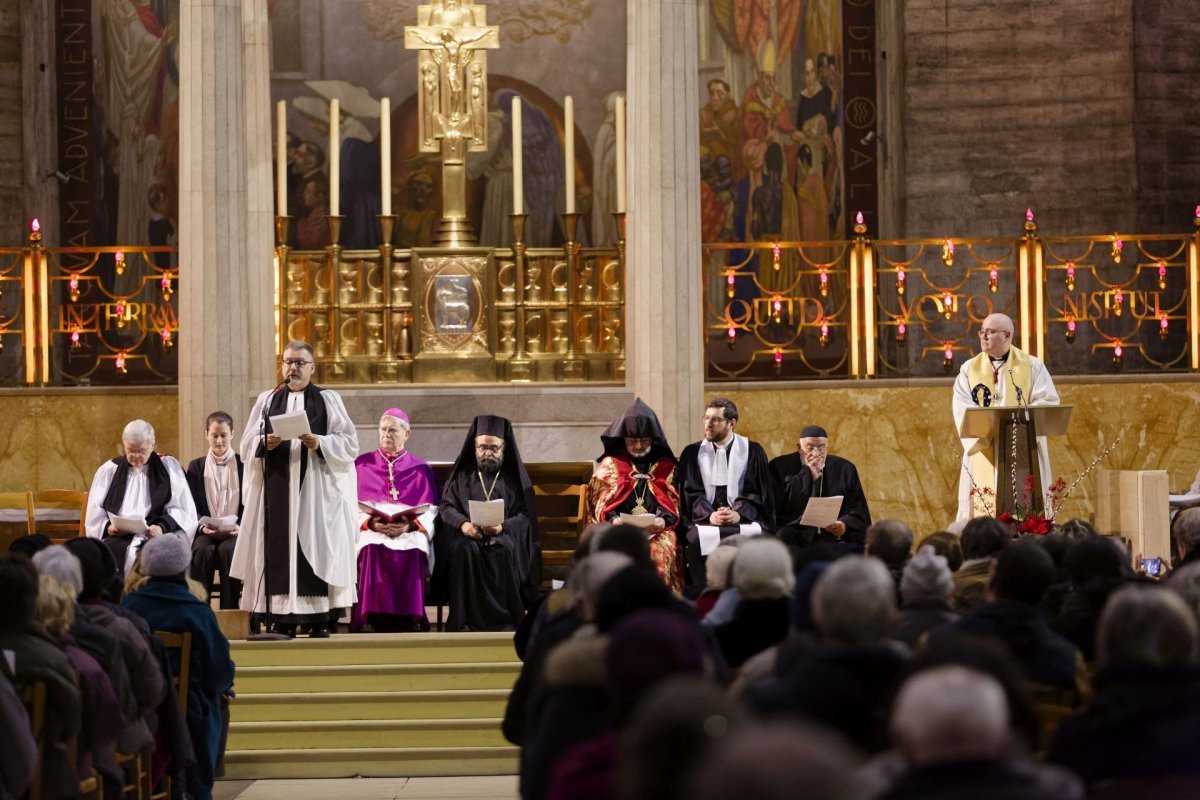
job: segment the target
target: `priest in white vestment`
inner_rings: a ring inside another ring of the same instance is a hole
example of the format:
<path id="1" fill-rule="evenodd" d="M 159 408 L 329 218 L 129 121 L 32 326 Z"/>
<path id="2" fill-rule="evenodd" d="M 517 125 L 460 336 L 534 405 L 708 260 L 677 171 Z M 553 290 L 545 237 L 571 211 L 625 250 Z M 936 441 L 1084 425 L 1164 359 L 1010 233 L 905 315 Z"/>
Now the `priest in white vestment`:
<path id="1" fill-rule="evenodd" d="M 359 452 L 356 431 L 339 394 L 311 383 L 316 366 L 310 344 L 292 341 L 284 350 L 282 386 L 259 395 L 251 412 L 239 449 L 244 466 L 243 498 L 244 512 L 230 574 L 245 583 L 239 607 L 260 619 L 267 611 L 266 593 L 270 593 L 270 611 L 278 632 L 291 636 L 301 624 L 310 636 L 322 638 L 356 599 L 357 480 L 354 461 Z M 272 419 L 290 413 L 307 423 L 310 432 L 286 440 L 277 435 Z"/>
<path id="2" fill-rule="evenodd" d="M 956 430 L 960 430 L 966 410 L 975 407 L 1057 405 L 1059 397 L 1049 373 L 1041 360 L 1011 345 L 1014 329 L 1013 321 L 1006 314 L 989 315 L 983 322 L 980 331 L 981 352 L 963 364 L 955 381 L 952 406 Z M 957 519 L 961 520 L 989 514 L 984 503 L 972 494 L 972 478 L 979 490 L 991 489 L 986 504 L 994 512 L 996 508 L 997 471 L 1002 447 L 1008 447 L 1012 443 L 963 437 L 964 459 L 970 473 L 960 465 Z M 1037 446 L 1042 495 L 1046 497 L 1052 479 L 1046 437 L 1037 436 Z M 1049 514 L 1050 499 L 1044 500 Z"/>
<path id="3" fill-rule="evenodd" d="M 181 536 L 190 546 L 197 526 L 196 512 L 183 469 L 174 457 L 155 452 L 155 431 L 148 422 L 138 419 L 127 424 L 122 435 L 123 455 L 101 465 L 94 476 L 89 492 L 84 521 L 86 536 L 102 540 L 108 545 L 124 574 L 128 573 L 144 543 L 153 537 L 167 534 Z M 128 521 L 114 523 L 110 514 Z"/>

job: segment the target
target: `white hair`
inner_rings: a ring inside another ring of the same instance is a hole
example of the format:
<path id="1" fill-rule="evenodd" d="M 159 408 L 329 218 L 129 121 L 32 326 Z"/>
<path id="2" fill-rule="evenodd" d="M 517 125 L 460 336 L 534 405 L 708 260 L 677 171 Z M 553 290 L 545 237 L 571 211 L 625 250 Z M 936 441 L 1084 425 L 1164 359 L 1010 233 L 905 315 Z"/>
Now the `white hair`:
<path id="1" fill-rule="evenodd" d="M 381 416 L 380 421 L 389 420 L 393 421 L 400 427 L 406 430 L 410 430 L 411 428 L 409 421 L 403 419 L 392 415 L 385 414 Z"/>
<path id="2" fill-rule="evenodd" d="M 722 543 L 707 558 L 705 563 L 706 577 L 706 588 L 722 590 L 729 587 L 730 569 L 738 554 L 738 548 L 734 546 L 727 546 Z"/>
<path id="3" fill-rule="evenodd" d="M 957 665 L 937 667 L 917 673 L 903 685 L 893 708 L 891 727 L 896 740 L 909 762 L 915 764 L 998 756 L 1005 752 L 1009 739 L 1009 714 L 1005 693 L 998 681 L 989 675 Z"/>
<path id="4" fill-rule="evenodd" d="M 789 596 L 794 589 L 795 581 L 789 550 L 781 541 L 772 537 L 753 537 L 738 547 L 732 575 L 734 585 L 743 599 L 775 599 Z"/>
<path id="5" fill-rule="evenodd" d="M 134 444 L 145 443 L 152 443 L 156 442 L 154 429 L 150 423 L 141 419 L 135 419 L 127 424 L 124 429 L 122 435 L 122 441 Z"/>
<path id="6" fill-rule="evenodd" d="M 832 563 L 816 582 L 812 598 L 812 614 L 817 627 L 826 641 L 850 644 L 877 642 L 891 635 L 896 617 L 896 583 L 886 567 L 878 558 L 864 556 L 847 556 Z"/>
<path id="7" fill-rule="evenodd" d="M 76 596 L 83 590 L 82 568 L 79 559 L 66 548 L 60 545 L 52 545 L 36 553 L 31 560 L 38 574 L 53 577 L 61 583 L 73 589 Z"/>

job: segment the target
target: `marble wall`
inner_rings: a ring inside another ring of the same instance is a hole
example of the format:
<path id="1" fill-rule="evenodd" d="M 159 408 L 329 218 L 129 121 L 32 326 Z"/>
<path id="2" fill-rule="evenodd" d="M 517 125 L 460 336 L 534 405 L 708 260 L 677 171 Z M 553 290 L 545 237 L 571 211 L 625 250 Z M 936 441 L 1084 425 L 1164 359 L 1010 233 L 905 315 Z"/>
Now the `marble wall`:
<path id="1" fill-rule="evenodd" d="M 709 395 L 723 394 L 737 403 L 741 419 L 738 431 L 761 443 L 771 458 L 794 449 L 799 430 L 807 424 L 820 424 L 830 432 L 831 451 L 857 464 L 874 518 L 896 518 L 909 522 L 918 533 L 939 529 L 955 518 L 960 449 L 950 411 L 951 378 L 933 381 L 867 385 L 844 383 L 836 387 L 779 388 L 768 385 L 709 386 Z M 1167 470 L 1172 492 L 1184 491 L 1200 468 L 1200 440 L 1185 432 L 1200 430 L 1200 380 L 1152 383 L 1129 376 L 1131 380 L 1076 382 L 1067 378 L 1056 383 L 1063 403 L 1075 406 L 1067 436 L 1050 440 L 1052 474 L 1072 483 L 1119 434 L 1121 442 L 1098 468 Z M 1094 514 L 1095 470 L 1078 484 L 1060 512 L 1060 518 L 1090 517 Z M 696 438 L 701 433 L 697 413 Z"/>
<path id="2" fill-rule="evenodd" d="M 120 435 L 126 423 L 135 418 L 145 419 L 155 427 L 159 452 L 179 453 L 177 397 L 174 390 L 157 387 L 143 390 L 90 390 L 84 389 L 48 390 L 37 395 L 18 390 L 0 393 L 0 446 L 0 491 L 16 491 L 54 489 L 87 489 L 98 465 L 120 453 Z"/>

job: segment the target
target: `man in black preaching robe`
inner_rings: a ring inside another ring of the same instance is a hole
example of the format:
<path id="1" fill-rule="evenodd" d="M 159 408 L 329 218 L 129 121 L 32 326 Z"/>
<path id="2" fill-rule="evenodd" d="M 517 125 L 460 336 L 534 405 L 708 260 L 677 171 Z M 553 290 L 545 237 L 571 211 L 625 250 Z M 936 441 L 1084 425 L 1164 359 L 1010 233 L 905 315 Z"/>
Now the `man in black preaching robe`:
<path id="1" fill-rule="evenodd" d="M 691 587 L 702 588 L 705 584 L 705 559 L 722 539 L 736 534 L 755 535 L 773 531 L 775 526 L 773 488 L 765 452 L 759 444 L 735 433 L 738 417 L 736 405 L 726 398 L 715 398 L 707 404 L 704 419 L 704 439 L 685 448 L 679 459 L 678 472 L 681 489 L 681 530 L 687 530 L 686 560 Z"/>
<path id="2" fill-rule="evenodd" d="M 532 598 L 540 580 L 540 541 L 538 536 L 532 485 L 522 461 L 508 418 L 481 414 L 473 422 L 443 492 L 436 523 L 433 595 L 449 602 L 448 630 L 514 630 L 521 620 L 527 600 Z M 482 528 L 471 522 L 470 501 L 487 501 L 504 500 L 503 524 Z"/>
<path id="3" fill-rule="evenodd" d="M 817 542 L 837 543 L 846 550 L 862 552 L 867 528 L 871 525 L 871 518 L 866 498 L 855 465 L 848 460 L 828 453 L 828 433 L 820 426 L 812 425 L 803 429 L 798 440 L 797 452 L 781 456 L 770 461 L 770 471 L 775 484 L 776 516 L 778 523 L 777 536 L 792 548 L 802 548 Z M 828 527 L 818 528 L 798 524 L 811 497 L 830 497 L 843 496 L 838 519 Z"/>

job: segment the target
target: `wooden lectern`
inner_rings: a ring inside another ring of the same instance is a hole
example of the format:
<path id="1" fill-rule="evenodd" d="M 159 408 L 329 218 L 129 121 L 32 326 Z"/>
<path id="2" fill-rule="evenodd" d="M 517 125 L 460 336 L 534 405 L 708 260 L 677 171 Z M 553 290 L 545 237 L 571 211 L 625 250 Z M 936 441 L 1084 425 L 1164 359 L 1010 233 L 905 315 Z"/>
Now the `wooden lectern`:
<path id="1" fill-rule="evenodd" d="M 960 438 L 975 438 L 991 440 L 997 473 L 995 513 L 1013 512 L 1014 482 L 1013 440 L 1016 436 L 1015 495 L 1019 500 L 1024 495 L 1026 478 L 1033 475 L 1033 485 L 1037 488 L 1030 494 L 1027 512 L 1045 516 L 1044 502 L 1037 447 L 1037 437 L 1060 435 L 1066 433 L 1072 409 L 1071 405 L 1038 405 L 1034 406 L 1002 406 L 967 408 L 964 414 L 959 432 Z"/>

